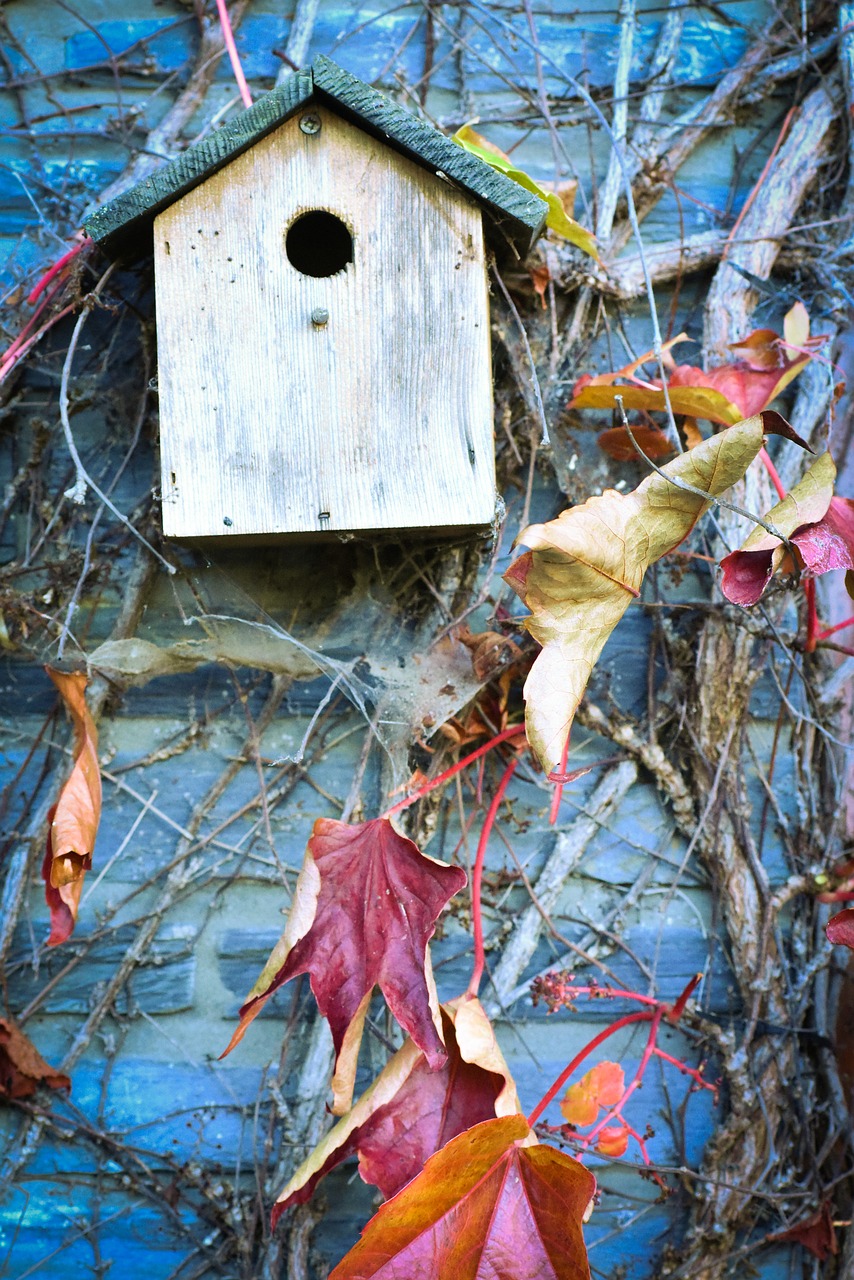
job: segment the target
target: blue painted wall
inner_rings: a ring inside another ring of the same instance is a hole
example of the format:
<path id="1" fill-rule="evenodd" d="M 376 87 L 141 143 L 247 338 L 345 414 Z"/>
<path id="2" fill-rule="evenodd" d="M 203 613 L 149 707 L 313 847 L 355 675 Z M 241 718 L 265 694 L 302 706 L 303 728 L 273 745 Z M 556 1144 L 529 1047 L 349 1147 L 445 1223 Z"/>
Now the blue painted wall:
<path id="1" fill-rule="evenodd" d="M 186 619 L 216 613 L 235 619 L 237 672 L 218 662 L 176 671 L 125 692 L 100 727 L 106 798 L 95 867 L 73 941 L 47 953 L 47 915 L 36 881 L 14 936 L 7 972 L 8 1008 L 26 1017 L 26 1030 L 49 1061 L 58 1061 L 152 908 L 196 806 L 235 757 L 270 691 L 270 670 L 239 665 L 255 621 L 285 629 L 330 660 L 363 664 L 355 678 L 365 706 L 335 699 L 321 721 L 318 753 L 297 768 L 292 760 L 330 681 L 301 669 L 259 747 L 270 790 L 288 789 L 265 823 L 254 802 L 260 783 L 255 761 L 240 766 L 192 834 L 195 850 L 151 950 L 75 1069 L 70 1100 L 57 1099 L 41 1141 L 17 1167 L 14 1188 L 0 1209 L 0 1276 L 180 1278 L 249 1275 L 217 1251 L 234 1217 L 233 1186 L 250 1195 L 278 1096 L 291 1106 L 311 1008 L 304 994 L 278 996 L 228 1062 L 218 1063 L 239 1005 L 282 926 L 282 868 L 291 885 L 314 818 L 338 815 L 359 762 L 375 671 L 396 660 L 418 662 L 418 629 L 385 583 L 369 547 L 226 555 L 213 566 L 186 554 L 183 586 L 158 579 L 138 629 L 139 637 L 161 647 L 198 641 L 203 631 Z M 4 6 L 6 86 L 0 94 L 0 248 L 8 291 L 32 282 L 104 187 L 120 173 L 184 81 L 197 39 L 191 9 L 172 0 L 79 0 L 73 10 L 46 0 L 12 0 Z M 672 999 L 694 972 L 704 972 L 704 1006 L 722 1020 L 738 1013 L 734 987 L 716 933 L 704 870 L 691 862 L 673 894 L 667 891 L 686 848 L 651 784 L 642 780 L 594 841 L 566 892 L 556 924 L 572 942 L 624 895 L 652 856 L 655 873 L 617 941 L 601 939 L 597 949 L 615 979 Z M 433 66 L 425 109 L 445 129 L 473 118 L 535 174 L 562 180 L 536 109 L 536 66 L 524 14 L 515 4 L 435 5 Z M 613 4 L 551 1 L 535 7 L 544 78 L 582 186 L 581 217 L 594 163 L 601 177 L 604 149 L 577 127 L 571 76 L 603 91 L 613 76 L 618 29 Z M 427 25 L 423 5 L 344 5 L 322 0 L 311 47 L 388 90 L 416 95 L 424 72 Z M 588 1230 L 595 1274 L 641 1280 L 685 1213 L 678 1198 L 664 1205 L 632 1168 L 599 1163 L 604 1198 Z M 0 686 L 9 717 L 0 766 L 14 783 L 6 822 L 12 833 L 30 792 L 43 808 L 62 773 L 62 752 L 46 755 L 38 735 L 55 696 L 23 642 L 4 656 Z M 87 459 L 105 461 L 119 449 L 128 423 L 103 413 L 103 367 L 114 390 L 124 375 L 128 405 L 138 393 L 142 354 L 132 321 L 94 316 L 79 370 L 92 405 L 74 419 Z M 500 1033 L 526 1105 L 532 1105 L 568 1059 L 620 1006 L 546 1016 L 521 998 Z M 690 7 L 675 76 L 674 106 L 685 108 L 737 60 L 769 6 L 756 2 Z M 687 1082 L 667 1068 L 653 1074 L 628 1115 L 640 1128 L 653 1121 L 652 1157 L 663 1164 L 697 1163 L 716 1120 L 711 1094 L 697 1095 L 681 1110 Z M 678 211 L 687 230 L 708 228 L 726 204 L 742 123 L 684 170 L 682 206 L 665 200 L 648 224 L 650 239 L 674 236 Z M 648 623 L 632 610 L 608 647 L 594 689 L 629 710 L 645 703 Z M 316 1230 L 317 1274 L 345 1251 L 372 1210 L 372 1195 L 346 1168 L 324 1187 L 328 1210 Z M 256 91 L 271 87 L 291 26 L 290 6 L 258 0 L 236 36 L 246 72 Z M 531 776 L 515 783 L 506 835 L 528 875 L 535 876 L 556 835 L 546 822 L 550 791 Z M 74 624 L 82 650 L 91 653 L 110 633 L 134 550 L 114 540 L 120 569 L 107 584 L 88 586 Z M 440 995 L 456 996 L 467 981 L 471 957 L 466 911 L 448 916 L 435 949 Z M 25 403 L 53 416 L 67 327 L 46 340 L 50 356 L 20 387 Z M 186 137 L 190 141 L 238 106 L 226 59 Z M 149 430 L 115 497 L 130 512 L 152 486 L 153 430 Z M 642 4 L 632 78 L 642 79 L 661 33 L 661 4 Z M 471 856 L 453 807 L 444 816 L 427 851 L 436 857 Z M 378 749 L 370 758 L 362 793 L 367 813 L 380 811 L 389 775 Z M 491 928 L 527 901 L 516 877 L 491 887 Z M 6 555 L 24 559 L 30 535 L 26 510 L 4 532 Z M 25 439 L 8 431 L 3 438 L 3 484 L 23 462 Z M 736 207 L 760 170 L 768 149 L 758 146 L 738 173 Z M 567 793 L 561 823 L 582 812 L 596 773 Z M 10 1110 L 2 1120 L 6 1159 L 14 1165 L 22 1115 Z M 534 518 L 552 515 L 561 497 L 545 479 L 534 494 Z M 144 279 L 127 276 L 118 287 L 135 309 L 150 308 Z M 542 940 L 526 977 L 563 958 L 562 945 Z M 610 752 L 590 734 L 579 734 L 576 764 Z M 58 450 L 49 471 L 54 496 L 67 484 L 67 461 Z M 778 848 L 769 840 L 766 866 L 775 884 L 787 875 Z M 495 875 L 514 864 L 496 837 L 489 864 Z M 276 1085 L 283 1022 L 291 1029 L 286 1070 Z M 619 1046 L 627 1063 L 637 1060 L 643 1044 L 638 1035 Z M 383 1055 L 375 1040 L 359 1077 L 365 1082 Z M 767 1255 L 762 1275 L 782 1275 L 787 1257 Z M 708 582 L 689 578 L 682 592 L 705 591 Z M 673 1031 L 670 1043 L 690 1055 L 693 1047 Z M 119 360 L 98 362 L 112 343 Z M 47 579 L 42 608 L 53 608 Z"/>

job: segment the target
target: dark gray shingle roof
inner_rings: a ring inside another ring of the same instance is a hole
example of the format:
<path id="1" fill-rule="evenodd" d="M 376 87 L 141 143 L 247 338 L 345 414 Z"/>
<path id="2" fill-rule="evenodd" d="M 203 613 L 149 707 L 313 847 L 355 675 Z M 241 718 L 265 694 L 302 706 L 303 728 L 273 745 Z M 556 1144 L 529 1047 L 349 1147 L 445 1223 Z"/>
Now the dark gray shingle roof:
<path id="1" fill-rule="evenodd" d="M 87 233 L 109 256 L 136 258 L 151 250 L 151 227 L 155 216 L 267 135 L 312 101 L 326 106 L 428 170 L 442 175 L 479 202 L 487 216 L 487 229 L 497 250 L 508 243 L 523 257 L 542 230 L 547 210 L 546 203 L 456 144 L 452 140 L 321 55 L 305 70 L 299 71 L 229 123 L 189 149 L 126 192 L 94 212 L 83 225 Z"/>

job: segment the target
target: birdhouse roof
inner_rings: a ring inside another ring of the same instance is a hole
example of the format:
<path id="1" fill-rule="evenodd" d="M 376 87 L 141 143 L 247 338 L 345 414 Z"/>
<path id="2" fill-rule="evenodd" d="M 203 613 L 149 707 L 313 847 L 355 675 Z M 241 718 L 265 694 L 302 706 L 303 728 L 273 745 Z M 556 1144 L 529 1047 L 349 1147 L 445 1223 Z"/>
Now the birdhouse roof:
<path id="1" fill-rule="evenodd" d="M 327 106 L 378 140 L 472 196 L 484 209 L 491 240 L 498 250 L 509 243 L 521 257 L 525 255 L 543 228 L 548 206 L 543 200 L 494 169 L 448 137 L 321 55 L 308 68 L 297 72 L 234 119 L 95 212 L 83 223 L 88 236 L 112 257 L 137 258 L 151 249 L 153 218 L 266 136 L 311 103 Z"/>

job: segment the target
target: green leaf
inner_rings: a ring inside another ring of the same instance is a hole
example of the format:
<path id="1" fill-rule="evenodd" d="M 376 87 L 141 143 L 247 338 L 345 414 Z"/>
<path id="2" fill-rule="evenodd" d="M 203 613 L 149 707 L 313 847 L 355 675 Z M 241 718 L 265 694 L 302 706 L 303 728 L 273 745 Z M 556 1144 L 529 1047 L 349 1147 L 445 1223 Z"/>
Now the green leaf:
<path id="1" fill-rule="evenodd" d="M 557 194 L 544 188 L 524 171 L 515 166 L 506 155 L 473 130 L 470 125 L 465 125 L 452 136 L 454 141 L 509 178 L 547 202 L 549 209 L 545 225 L 599 262 L 595 236 L 567 215 Z"/>

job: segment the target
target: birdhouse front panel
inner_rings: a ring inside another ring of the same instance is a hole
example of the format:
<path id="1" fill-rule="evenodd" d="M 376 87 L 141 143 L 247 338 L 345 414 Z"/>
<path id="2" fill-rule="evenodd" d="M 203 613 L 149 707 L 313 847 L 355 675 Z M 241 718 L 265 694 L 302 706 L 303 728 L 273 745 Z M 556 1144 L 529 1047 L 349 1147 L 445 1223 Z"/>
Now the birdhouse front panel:
<path id="1" fill-rule="evenodd" d="M 495 501 L 490 344 L 482 214 L 470 198 L 323 106 L 312 103 L 158 215 L 154 223 L 164 532 L 177 538 L 482 526 L 492 521 Z"/>

